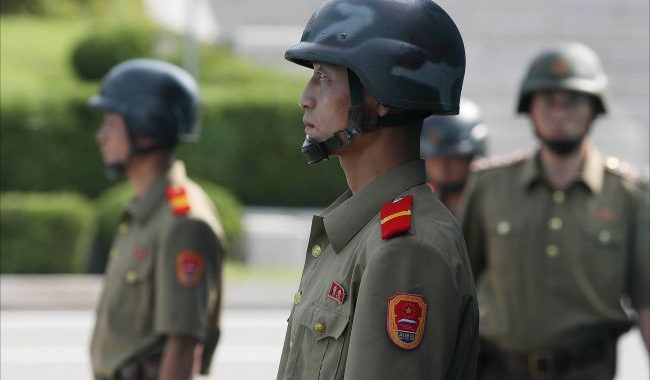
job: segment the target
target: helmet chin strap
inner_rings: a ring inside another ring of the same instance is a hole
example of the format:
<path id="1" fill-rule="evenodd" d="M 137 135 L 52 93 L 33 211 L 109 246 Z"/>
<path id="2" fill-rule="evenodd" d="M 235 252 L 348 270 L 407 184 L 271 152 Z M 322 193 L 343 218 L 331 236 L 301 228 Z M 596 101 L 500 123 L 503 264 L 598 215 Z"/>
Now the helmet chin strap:
<path id="1" fill-rule="evenodd" d="M 306 136 L 301 148 L 302 153 L 306 155 L 308 164 L 314 164 L 323 160 L 327 160 L 332 152 L 350 145 L 354 137 L 361 134 L 366 131 L 371 131 L 379 128 L 409 124 L 413 122 L 420 121 L 432 113 L 425 111 L 418 111 L 395 115 L 390 115 L 383 117 L 378 117 L 376 113 L 369 110 L 364 104 L 363 91 L 363 86 L 360 80 L 355 73 L 348 69 L 348 81 L 351 100 L 351 105 L 348 111 L 348 127 L 336 132 L 329 138 L 320 142 L 311 137 Z"/>

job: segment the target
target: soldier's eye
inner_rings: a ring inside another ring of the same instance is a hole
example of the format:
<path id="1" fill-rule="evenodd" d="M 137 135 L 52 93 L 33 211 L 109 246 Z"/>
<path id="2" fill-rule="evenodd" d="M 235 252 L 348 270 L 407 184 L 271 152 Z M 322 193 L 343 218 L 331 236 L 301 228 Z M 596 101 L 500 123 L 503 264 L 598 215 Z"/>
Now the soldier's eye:
<path id="1" fill-rule="evenodd" d="M 320 79 L 323 80 L 328 78 L 326 74 L 319 70 L 315 70 L 315 74 L 319 80 Z"/>

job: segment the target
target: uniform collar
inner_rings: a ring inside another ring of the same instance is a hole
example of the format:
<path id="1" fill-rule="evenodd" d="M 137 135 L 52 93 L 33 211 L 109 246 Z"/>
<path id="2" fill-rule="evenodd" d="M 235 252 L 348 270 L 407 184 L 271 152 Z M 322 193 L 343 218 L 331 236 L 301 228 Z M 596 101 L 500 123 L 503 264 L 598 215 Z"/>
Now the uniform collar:
<path id="1" fill-rule="evenodd" d="M 368 222 L 371 218 L 379 212 L 384 203 L 390 202 L 400 194 L 412 187 L 426 182 L 425 168 L 423 160 L 416 160 L 393 169 L 354 195 L 348 190 L 323 212 L 325 230 L 335 252 L 339 252 Z"/>
<path id="2" fill-rule="evenodd" d="M 580 176 L 579 180 L 589 187 L 592 192 L 598 194 L 602 191 L 604 178 L 604 162 L 602 154 L 594 148 L 589 148 Z"/>
<path id="3" fill-rule="evenodd" d="M 133 198 L 124 212 L 137 221 L 143 223 L 150 217 L 153 212 L 164 199 L 166 195 L 166 191 L 170 184 L 183 184 L 187 178 L 184 164 L 180 161 L 175 161 L 167 172 L 155 181 L 142 197 L 137 197 Z"/>
<path id="4" fill-rule="evenodd" d="M 574 182 L 582 183 L 594 193 L 599 193 L 602 191 L 604 176 L 604 167 L 602 155 L 595 149 L 590 147 L 588 151 L 580 173 L 578 177 Z M 543 172 L 539 153 L 524 161 L 522 172 L 521 181 L 522 186 L 526 189 L 530 189 L 535 183 L 546 183 Z"/>

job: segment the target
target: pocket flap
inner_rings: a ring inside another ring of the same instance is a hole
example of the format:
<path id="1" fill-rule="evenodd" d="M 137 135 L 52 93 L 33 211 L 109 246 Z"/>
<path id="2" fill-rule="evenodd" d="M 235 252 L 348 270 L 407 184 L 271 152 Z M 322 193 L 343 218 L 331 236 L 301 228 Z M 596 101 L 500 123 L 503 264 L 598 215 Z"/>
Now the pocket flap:
<path id="1" fill-rule="evenodd" d="M 334 309 L 316 303 L 305 306 L 303 311 L 296 316 L 296 321 L 310 331 L 312 335 L 317 341 L 328 338 L 338 339 L 345 330 L 349 322 L 349 315 L 343 311 Z"/>
<path id="2" fill-rule="evenodd" d="M 153 259 L 153 251 L 142 247 L 136 247 L 128 259 L 128 262 L 126 266 L 124 279 L 126 283 L 133 284 L 140 283 L 152 273 L 154 257 Z"/>

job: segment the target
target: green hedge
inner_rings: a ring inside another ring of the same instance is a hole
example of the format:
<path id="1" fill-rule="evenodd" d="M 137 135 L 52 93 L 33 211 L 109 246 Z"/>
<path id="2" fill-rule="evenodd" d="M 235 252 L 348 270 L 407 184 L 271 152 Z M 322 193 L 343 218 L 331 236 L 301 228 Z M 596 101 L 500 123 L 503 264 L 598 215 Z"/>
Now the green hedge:
<path id="1" fill-rule="evenodd" d="M 309 168 L 299 150 L 303 139 L 302 114 L 297 102 L 305 80 L 258 67 L 222 48 L 202 47 L 201 52 L 200 79 L 203 102 L 203 118 L 202 139 L 198 144 L 189 144 L 179 147 L 179 157 L 187 162 L 189 171 L 196 177 L 220 184 L 232 190 L 245 204 L 283 206 L 325 206 L 345 189 L 345 180 L 335 159 Z M 80 81 L 73 72 L 69 55 L 84 35 L 84 23 L 3 16 L 0 24 L 2 85 L 0 89 L 0 161 L 1 191 L 74 191 L 93 198 L 109 186 L 104 174 L 94 135 L 100 121 L 100 115 L 89 110 L 85 105 L 88 98 L 99 90 L 100 83 Z"/>
<path id="2" fill-rule="evenodd" d="M 132 188 L 128 183 L 124 182 L 116 185 L 102 193 L 96 201 L 97 223 L 98 228 L 92 255 L 89 259 L 88 269 L 91 273 L 102 273 L 113 240 L 118 222 L 119 215 L 133 195 Z M 237 197 L 228 190 L 222 187 L 206 181 L 197 181 L 216 206 L 228 241 L 232 244 L 240 237 L 242 228 L 241 219 L 242 207 Z"/>
<path id="3" fill-rule="evenodd" d="M 80 41 L 73 50 L 71 57 L 71 63 L 79 77 L 84 80 L 95 81 L 100 80 L 112 67 L 125 60 L 141 57 L 150 56 L 156 39 L 156 29 L 147 25 L 134 25 L 126 24 L 121 27 L 100 28 Z"/>
<path id="4" fill-rule="evenodd" d="M 0 233 L 2 237 L 0 241 L 0 272 L 5 273 L 68 273 L 81 272 L 90 248 L 95 226 L 93 206 L 80 196 L 68 193 L 53 194 L 3 193 L 0 196 Z"/>
<path id="5" fill-rule="evenodd" d="M 345 183 L 337 161 L 333 160 L 309 167 L 299 150 L 303 137 L 301 122 L 301 112 L 291 101 L 275 98 L 261 98 L 252 93 L 247 98 L 241 93 L 242 98 L 207 99 L 204 108 L 202 138 L 199 143 L 180 146 L 179 157 L 185 160 L 190 171 L 196 176 L 229 188 L 247 205 L 324 206 L 344 189 Z M 109 185 L 105 178 L 94 135 L 100 117 L 85 108 L 85 99 L 68 100 L 58 106 L 54 103 L 42 105 L 39 111 L 17 104 L 11 107 L 4 107 L 0 113 L 2 136 L 0 140 L 0 174 L 2 179 L 1 190 L 53 191 L 62 190 L 78 191 L 90 197 L 96 196 Z"/>
<path id="6" fill-rule="evenodd" d="M 42 17 L 82 17 L 91 15 L 95 17 L 100 16 L 105 19 L 109 16 L 117 16 L 124 17 L 128 13 L 132 18 L 134 13 L 141 17 L 143 10 L 142 1 L 124 0 L 15 0 L 0 0 L 0 14 L 15 14 L 28 15 Z"/>

